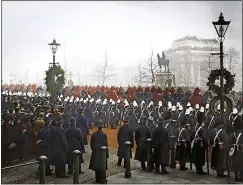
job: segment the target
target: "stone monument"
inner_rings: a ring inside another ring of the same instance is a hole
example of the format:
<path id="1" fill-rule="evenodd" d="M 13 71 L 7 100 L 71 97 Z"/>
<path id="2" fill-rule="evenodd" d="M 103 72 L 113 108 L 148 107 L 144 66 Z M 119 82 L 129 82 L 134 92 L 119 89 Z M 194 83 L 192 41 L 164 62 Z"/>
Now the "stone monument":
<path id="1" fill-rule="evenodd" d="M 161 58 L 159 54 L 157 54 L 158 62 L 160 68 L 160 72 L 155 74 L 156 81 L 156 85 L 160 85 L 161 87 L 162 88 L 175 86 L 175 74 L 172 74 L 172 73 L 169 68 L 169 61 L 166 57 L 164 52 L 162 52 L 162 56 Z M 162 73 L 162 66 L 164 66 L 164 70 Z"/>

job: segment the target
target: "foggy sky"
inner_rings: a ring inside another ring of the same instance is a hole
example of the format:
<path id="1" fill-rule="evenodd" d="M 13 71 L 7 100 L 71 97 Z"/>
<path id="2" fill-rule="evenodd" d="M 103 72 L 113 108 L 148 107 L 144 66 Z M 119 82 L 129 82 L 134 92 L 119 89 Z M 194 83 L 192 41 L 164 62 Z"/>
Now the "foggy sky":
<path id="1" fill-rule="evenodd" d="M 145 59 L 149 57 L 152 49 L 157 53 L 170 48 L 173 41 L 187 35 L 202 38 L 217 38 L 216 32 L 211 21 L 217 21 L 220 12 L 224 12 L 225 20 L 231 20 L 231 23 L 226 34 L 225 47 L 234 46 L 238 51 L 242 51 L 242 4 L 240 1 L 196 2 L 189 1 L 179 2 L 151 2 L 147 1 L 135 2 L 113 2 L 109 1 L 99 2 L 79 2 L 75 1 L 67 2 L 50 2 L 46 1 L 40 2 L 33 1 L 19 2 L 15 1 L 11 2 L 3 1 L 2 4 L 2 79 L 4 83 L 10 83 L 10 73 L 18 74 L 16 81 L 20 80 L 30 83 L 43 79 L 44 72 L 52 61 L 52 54 L 48 45 L 55 38 L 61 45 L 56 56 L 56 61 L 60 63 L 64 69 L 64 54 L 67 62 L 67 68 L 72 71 L 74 80 L 78 79 L 77 73 L 83 82 L 89 84 L 94 84 L 96 81 L 93 74 L 98 63 L 103 62 L 105 58 L 105 51 L 107 51 L 108 59 L 109 63 L 113 64 L 116 71 L 116 78 L 108 82 L 108 84 L 120 85 L 131 84 L 137 69 L 137 65 L 139 61 L 144 62 Z"/>

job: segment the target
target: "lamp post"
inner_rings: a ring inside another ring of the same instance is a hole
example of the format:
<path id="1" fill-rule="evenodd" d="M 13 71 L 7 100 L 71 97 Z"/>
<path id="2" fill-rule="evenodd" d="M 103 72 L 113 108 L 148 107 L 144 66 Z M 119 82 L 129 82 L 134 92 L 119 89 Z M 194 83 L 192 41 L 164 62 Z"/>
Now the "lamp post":
<path id="1" fill-rule="evenodd" d="M 53 67 L 52 68 L 52 74 L 53 72 L 52 77 L 52 81 L 53 83 L 51 92 L 52 96 L 53 104 L 55 100 L 55 94 L 54 90 L 55 86 L 54 83 L 55 85 L 55 73 L 54 69 L 56 64 L 60 64 L 58 63 L 56 63 L 55 60 L 55 55 L 61 44 L 57 43 L 55 39 L 56 38 L 54 38 L 52 43 L 50 43 L 48 44 L 52 52 L 53 56 L 53 61 L 54 62 L 50 63 Z"/>
<path id="2" fill-rule="evenodd" d="M 225 34 L 231 21 L 225 21 L 223 15 L 221 11 L 219 18 L 220 19 L 216 22 L 213 21 L 212 24 L 213 24 L 218 35 L 218 39 L 220 43 L 220 54 L 219 52 L 220 58 L 220 111 L 221 123 L 224 123 L 224 101 L 223 84 L 224 86 L 223 79 L 223 59 L 224 55 L 223 50 L 223 42 L 225 38 Z M 224 126 L 226 126 L 225 123 Z"/>

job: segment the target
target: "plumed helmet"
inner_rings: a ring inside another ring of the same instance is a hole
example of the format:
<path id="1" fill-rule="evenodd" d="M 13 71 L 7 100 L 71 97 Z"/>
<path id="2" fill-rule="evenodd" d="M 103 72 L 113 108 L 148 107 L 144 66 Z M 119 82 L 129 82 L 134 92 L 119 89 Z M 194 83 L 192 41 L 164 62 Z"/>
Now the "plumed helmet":
<path id="1" fill-rule="evenodd" d="M 200 110 L 201 113 L 205 112 L 204 111 L 204 107 L 201 107 Z"/>
<path id="2" fill-rule="evenodd" d="M 190 107 L 191 105 L 191 103 L 189 101 L 187 104 L 187 107 Z"/>
<path id="3" fill-rule="evenodd" d="M 198 109 L 199 109 L 199 104 L 196 104 L 195 108 Z"/>
<path id="4" fill-rule="evenodd" d="M 172 106 L 172 110 L 171 108 L 172 111 L 176 111 L 176 106 Z"/>
<path id="5" fill-rule="evenodd" d="M 190 114 L 190 110 L 188 109 L 186 109 L 185 115 L 189 115 Z"/>
<path id="6" fill-rule="evenodd" d="M 239 113 L 237 112 L 239 111 L 235 108 L 234 108 L 232 113 L 235 114 Z"/>
<path id="7" fill-rule="evenodd" d="M 183 109 L 183 106 L 181 104 L 178 109 L 180 111 L 184 110 Z"/>
<path id="8" fill-rule="evenodd" d="M 76 124 L 76 120 L 73 116 L 70 120 L 69 124 L 71 125 L 75 125 Z"/>
<path id="9" fill-rule="evenodd" d="M 209 109 L 209 104 L 206 104 L 205 108 L 208 109 Z"/>

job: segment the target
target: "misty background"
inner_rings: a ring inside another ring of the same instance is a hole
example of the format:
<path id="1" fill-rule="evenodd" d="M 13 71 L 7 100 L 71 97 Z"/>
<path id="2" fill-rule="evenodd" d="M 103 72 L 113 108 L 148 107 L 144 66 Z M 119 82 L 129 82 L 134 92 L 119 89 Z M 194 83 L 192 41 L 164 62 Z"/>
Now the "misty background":
<path id="1" fill-rule="evenodd" d="M 173 41 L 187 35 L 202 38 L 218 38 L 211 21 L 217 21 L 220 13 L 222 11 L 226 20 L 231 20 L 224 43 L 224 48 L 226 52 L 227 47 L 233 46 L 240 54 L 240 61 L 242 61 L 242 1 L 195 2 L 191 1 L 177 2 L 145 2 L 141 1 L 131 2 L 114 2 L 110 1 L 98 2 L 73 1 L 69 2 L 51 2 L 45 1 L 41 2 L 35 1 L 31 2 L 3 1 L 2 4 L 2 83 L 10 83 L 11 78 L 15 82 L 44 84 L 45 70 L 47 70 L 50 62 L 52 62 L 52 54 L 48 44 L 52 42 L 54 37 L 61 46 L 56 55 L 56 60 L 64 69 L 66 64 L 66 69 L 73 73 L 66 78 L 72 78 L 76 84 L 81 83 L 85 85 L 93 85 L 98 84 L 95 75 L 95 69 L 100 63 L 104 62 L 106 53 L 108 62 L 113 65 L 113 69 L 116 74 L 106 85 L 123 85 L 134 84 L 133 79 L 136 72 L 139 61 L 142 62 L 149 58 L 152 48 L 155 53 L 159 53 L 170 48 Z"/>

